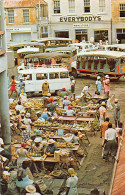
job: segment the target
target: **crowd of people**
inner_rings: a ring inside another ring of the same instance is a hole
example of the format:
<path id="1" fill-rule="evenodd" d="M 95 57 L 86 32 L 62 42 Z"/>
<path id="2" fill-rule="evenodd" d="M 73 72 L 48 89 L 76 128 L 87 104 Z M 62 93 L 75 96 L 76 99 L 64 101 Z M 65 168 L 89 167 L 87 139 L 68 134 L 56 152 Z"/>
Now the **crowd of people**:
<path id="1" fill-rule="evenodd" d="M 45 156 L 53 157 L 55 151 L 58 151 L 58 147 L 55 143 L 55 140 L 48 137 L 44 139 L 42 138 L 40 129 L 36 129 L 35 134 L 32 134 L 32 126 L 31 113 L 27 112 L 23 104 L 27 99 L 25 92 L 25 85 L 22 78 L 20 79 L 19 88 L 19 95 L 16 89 L 16 83 L 13 75 L 10 89 L 11 93 L 10 92 L 9 99 L 11 96 L 14 90 L 18 98 L 19 98 L 18 103 L 15 108 L 16 113 L 15 120 L 13 124 L 15 128 L 20 130 L 21 142 L 21 147 L 15 151 L 14 156 L 17 159 L 16 164 L 17 169 L 16 184 L 16 188 L 19 193 L 23 188 L 22 194 L 41 194 L 40 190 L 33 180 L 29 176 L 26 170 L 28 166 L 26 160 L 27 158 L 34 161 L 33 154 L 36 156 Z M 120 121 L 120 105 L 118 99 L 114 99 L 114 118 L 115 128 L 112 127 L 112 123 L 110 123 L 110 119 L 108 115 L 107 108 L 107 101 L 110 96 L 110 80 L 108 74 L 104 78 L 103 83 L 100 76 L 97 75 L 95 96 L 99 99 L 98 104 L 98 117 L 100 125 L 100 129 L 102 141 L 102 149 L 103 153 L 102 156 L 103 160 L 108 161 L 111 155 L 113 163 L 114 162 L 118 146 L 122 140 L 122 124 Z M 37 113 L 37 120 L 46 123 L 46 121 L 54 121 L 58 115 L 57 111 L 59 106 L 59 102 L 57 97 L 51 97 L 48 81 L 45 81 L 42 86 L 42 93 L 44 101 L 44 108 L 42 113 L 40 112 Z M 75 92 L 75 86 L 76 82 L 72 76 L 71 78 L 71 95 L 64 87 L 60 92 L 60 98 L 62 105 L 62 109 L 64 109 L 67 116 L 75 116 L 76 112 L 73 108 L 73 104 L 72 103 L 74 99 L 73 95 Z M 77 195 L 78 193 L 77 187 L 78 179 L 73 168 L 69 168 L 68 172 L 70 176 L 66 182 L 66 189 L 65 194 L 70 195 Z M 11 160 L 12 156 L 10 152 L 4 148 L 4 143 L 2 137 L 0 139 L 0 153 L 1 163 L 0 161 L 1 174 L 7 169 L 7 165 Z M 86 84 L 83 89 L 81 93 L 81 103 L 86 102 L 92 98 L 94 98 L 90 92 L 90 84 Z M 78 130 L 74 134 L 72 141 L 74 143 L 79 143 Z M 48 166 L 47 169 L 52 171 L 51 166 Z M 102 98 L 103 90 L 104 88 L 104 95 Z M 28 150 L 26 149 L 28 144 Z"/>

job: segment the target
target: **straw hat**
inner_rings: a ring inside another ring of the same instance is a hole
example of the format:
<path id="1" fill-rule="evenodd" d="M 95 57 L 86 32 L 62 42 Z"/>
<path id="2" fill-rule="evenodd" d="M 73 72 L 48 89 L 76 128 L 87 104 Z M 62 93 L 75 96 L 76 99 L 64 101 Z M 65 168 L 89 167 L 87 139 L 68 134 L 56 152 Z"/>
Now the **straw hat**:
<path id="1" fill-rule="evenodd" d="M 109 78 L 109 75 L 106 75 L 105 78 Z"/>
<path id="2" fill-rule="evenodd" d="M 40 137 L 36 137 L 34 141 L 36 143 L 41 142 L 41 138 Z"/>
<path id="3" fill-rule="evenodd" d="M 105 105 L 107 104 L 103 101 L 101 105 Z"/>
<path id="4" fill-rule="evenodd" d="M 23 125 L 22 124 L 21 129 L 26 129 L 26 127 L 27 126 Z"/>
<path id="5" fill-rule="evenodd" d="M 101 79 L 101 77 L 99 76 L 97 76 L 97 80 Z"/>
<path id="6" fill-rule="evenodd" d="M 36 192 L 36 188 L 32 185 L 27 185 L 29 186 L 26 186 L 25 190 L 30 193 L 35 193 Z"/>
<path id="7" fill-rule="evenodd" d="M 22 76 L 20 79 L 21 80 L 23 80 Z"/>
<path id="8" fill-rule="evenodd" d="M 48 142 L 48 144 L 52 144 L 56 142 L 52 139 L 49 139 Z"/>
<path id="9" fill-rule="evenodd" d="M 26 117 L 29 118 L 30 118 L 30 113 L 26 113 Z"/>
<path id="10" fill-rule="evenodd" d="M 117 97 L 114 101 L 116 104 L 118 101 Z"/>

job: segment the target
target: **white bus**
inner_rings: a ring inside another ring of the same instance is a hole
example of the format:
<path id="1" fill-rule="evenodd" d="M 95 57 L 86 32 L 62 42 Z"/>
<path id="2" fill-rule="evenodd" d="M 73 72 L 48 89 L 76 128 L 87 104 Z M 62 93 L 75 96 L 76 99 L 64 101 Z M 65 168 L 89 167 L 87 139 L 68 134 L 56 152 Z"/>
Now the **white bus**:
<path id="1" fill-rule="evenodd" d="M 49 84 L 50 89 L 50 93 L 56 93 L 63 88 L 67 89 L 65 90 L 70 90 L 71 88 L 70 83 L 70 79 L 68 70 L 65 68 L 60 67 L 62 68 L 55 66 L 54 68 L 50 67 L 46 68 L 39 67 L 41 68 L 28 69 L 20 70 L 19 73 L 19 77 L 17 78 L 21 78 L 21 76 L 24 80 L 25 85 L 25 89 L 26 93 L 41 92 L 42 92 L 42 85 L 45 80 L 47 80 Z"/>

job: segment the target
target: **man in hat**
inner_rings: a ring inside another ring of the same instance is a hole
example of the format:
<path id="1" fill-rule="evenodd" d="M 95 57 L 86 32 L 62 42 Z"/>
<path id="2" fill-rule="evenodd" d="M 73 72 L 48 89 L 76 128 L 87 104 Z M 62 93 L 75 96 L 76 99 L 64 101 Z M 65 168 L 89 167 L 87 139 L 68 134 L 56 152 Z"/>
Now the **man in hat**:
<path id="1" fill-rule="evenodd" d="M 93 96 L 89 93 L 90 84 L 89 83 L 85 85 L 81 93 L 81 95 L 84 99 L 85 102 L 88 95 L 91 97 Z"/>
<path id="2" fill-rule="evenodd" d="M 34 141 L 34 145 L 33 143 L 31 147 L 32 152 L 36 154 L 36 156 L 42 156 L 43 154 L 43 144 L 41 142 L 41 137 L 36 137 Z"/>
<path id="3" fill-rule="evenodd" d="M 105 79 L 103 82 L 104 88 L 104 92 L 106 97 L 109 98 L 110 86 L 110 82 L 109 75 L 107 75 L 106 74 Z"/>
<path id="4" fill-rule="evenodd" d="M 99 93 L 101 94 L 102 92 L 102 84 L 100 79 L 102 78 L 99 76 L 97 76 L 96 84 L 96 88 Z"/>
<path id="5" fill-rule="evenodd" d="M 57 145 L 56 145 L 54 140 L 53 139 L 49 139 L 48 141 L 48 145 L 46 150 L 46 154 L 49 156 L 54 156 L 54 152 L 57 151 L 58 151 Z"/>
<path id="6" fill-rule="evenodd" d="M 114 104 L 115 102 L 114 109 L 114 116 L 115 126 L 118 127 L 119 127 L 120 119 L 120 104 L 118 103 L 118 99 L 115 99 Z"/>
<path id="7" fill-rule="evenodd" d="M 102 122 L 103 124 L 107 115 L 106 105 L 104 101 L 103 101 L 100 108 L 99 109 L 99 114 L 100 126 L 101 126 Z"/>

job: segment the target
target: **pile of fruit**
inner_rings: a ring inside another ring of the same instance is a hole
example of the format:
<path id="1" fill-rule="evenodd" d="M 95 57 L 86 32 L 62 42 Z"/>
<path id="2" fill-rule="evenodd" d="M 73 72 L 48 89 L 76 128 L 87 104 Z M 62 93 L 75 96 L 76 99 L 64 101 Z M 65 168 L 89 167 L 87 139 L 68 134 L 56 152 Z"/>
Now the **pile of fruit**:
<path id="1" fill-rule="evenodd" d="M 91 126 L 92 130 L 96 131 L 100 131 L 100 124 L 98 119 L 96 118 L 91 124 Z"/>
<path id="2" fill-rule="evenodd" d="M 15 109 L 15 108 L 17 104 L 16 102 L 12 102 L 14 103 L 9 103 L 9 108 L 11 109 Z"/>

